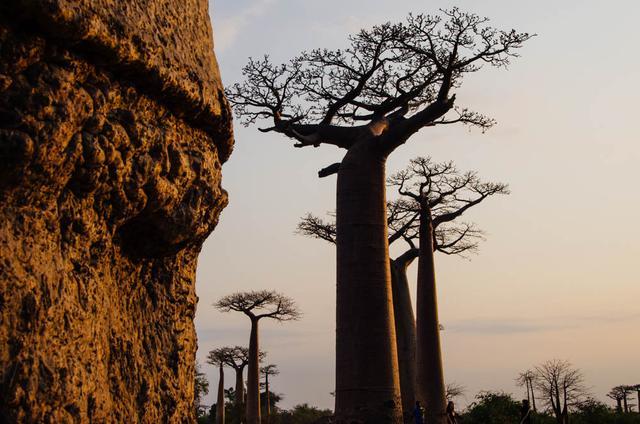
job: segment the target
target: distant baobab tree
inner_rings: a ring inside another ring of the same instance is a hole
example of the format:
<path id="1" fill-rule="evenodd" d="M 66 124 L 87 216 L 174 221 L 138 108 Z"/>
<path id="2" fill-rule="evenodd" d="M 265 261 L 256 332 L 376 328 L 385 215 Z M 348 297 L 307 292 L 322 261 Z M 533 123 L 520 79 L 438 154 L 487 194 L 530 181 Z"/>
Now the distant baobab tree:
<path id="1" fill-rule="evenodd" d="M 441 11 L 441 15 L 411 15 L 401 24 L 386 23 L 351 35 L 348 48 L 338 50 L 318 49 L 302 53 L 286 64 L 274 65 L 267 56 L 260 60 L 251 59 L 243 69 L 245 81 L 228 87 L 226 93 L 240 121 L 247 126 L 261 120 L 272 120 L 272 125 L 260 131 L 278 133 L 293 140 L 296 148 L 327 145 L 345 149 L 346 153 L 340 162 L 329 166 L 318 172 L 321 177 L 337 173 L 337 194 L 336 215 L 337 247 L 336 422 L 356 420 L 401 422 L 401 416 L 397 356 L 391 302 L 391 288 L 387 240 L 385 188 L 385 164 L 388 156 L 423 128 L 460 123 L 487 129 L 495 122 L 478 113 L 456 106 L 454 91 L 460 87 L 464 76 L 479 70 L 484 66 L 505 67 L 530 35 L 513 30 L 503 31 L 489 27 L 487 18 L 455 9 Z"/>
<path id="2" fill-rule="evenodd" d="M 275 376 L 279 374 L 279 370 L 275 364 L 270 364 L 260 368 L 260 372 L 265 378 L 265 396 L 266 403 L 265 407 L 266 423 L 269 424 L 270 422 L 271 410 L 270 399 L 269 376 Z"/>
<path id="3" fill-rule="evenodd" d="M 534 383 L 536 376 L 534 371 L 530 370 L 526 370 L 526 371 L 519 373 L 516 379 L 516 384 L 520 387 L 526 387 L 527 399 L 533 407 L 533 411 L 537 412 L 535 396 Z"/>
<path id="4" fill-rule="evenodd" d="M 280 322 L 297 320 L 301 314 L 293 300 L 275 291 L 261 290 L 235 293 L 221 298 L 215 305 L 218 309 L 224 312 L 234 311 L 241 312 L 248 316 L 251 322 L 251 328 L 249 346 L 249 358 L 247 384 L 246 418 L 248 424 L 260 424 L 261 419 L 260 408 L 259 375 L 259 348 L 258 325 L 260 320 L 264 318 L 274 319 Z"/>
<path id="5" fill-rule="evenodd" d="M 535 368 L 535 373 L 536 377 L 534 382 L 542 401 L 551 412 L 555 418 L 557 424 L 569 424 L 569 415 L 572 409 L 578 407 L 582 402 L 588 398 L 588 391 L 584 383 L 584 378 L 582 372 L 578 369 L 574 368 L 570 362 L 562 360 L 554 359 L 545 362 Z"/>
<path id="6" fill-rule="evenodd" d="M 422 401 L 426 407 L 426 422 L 446 424 L 446 409 L 447 401 L 440 338 L 434 253 L 439 245 L 448 244 L 453 252 L 459 254 L 476 247 L 477 243 L 464 243 L 465 236 L 474 228 L 468 224 L 451 224 L 468 210 L 491 196 L 508 193 L 507 185 L 500 183 L 484 182 L 480 180 L 475 172 L 460 173 L 452 162 L 434 163 L 428 158 L 419 157 L 412 160 L 407 168 L 391 176 L 388 181 L 389 185 L 395 187 L 400 195 L 408 199 L 405 203 L 405 208 L 418 214 L 418 237 L 420 245 L 418 263 L 416 306 L 416 399 Z M 438 240 L 438 234 L 443 235 L 450 240 L 446 241 Z M 439 233 L 435 229 L 442 229 Z"/>
<path id="7" fill-rule="evenodd" d="M 389 183 L 397 188 L 405 189 L 407 185 L 430 181 L 424 188 L 423 195 L 439 200 L 431 212 L 434 227 L 433 244 L 430 244 L 435 250 L 450 255 L 466 255 L 476 250 L 483 233 L 472 224 L 455 222 L 464 212 L 490 196 L 507 192 L 505 184 L 483 183 L 475 173 L 460 173 L 451 162 L 434 163 L 428 158 L 416 158 L 406 170 L 390 178 Z M 416 326 L 407 276 L 407 268 L 419 255 L 420 250 L 415 243 L 419 236 L 420 210 L 420 203 L 406 192 L 399 199 L 388 203 L 387 211 L 388 239 L 389 246 L 399 240 L 407 241 L 407 250 L 394 259 L 389 258 L 392 284 L 392 293 L 402 401 L 405 418 L 410 415 L 415 402 L 416 362 Z M 298 225 L 298 232 L 333 243 L 336 238 L 336 226 L 332 221 L 325 221 L 308 213 Z"/>
<path id="8" fill-rule="evenodd" d="M 228 362 L 229 357 L 233 354 L 233 348 L 227 347 L 223 347 L 209 351 L 207 358 L 207 363 L 208 363 L 219 368 L 219 380 L 216 405 L 216 422 L 224 423 L 225 419 L 224 377 L 224 372 L 223 368 Z"/>
<path id="9" fill-rule="evenodd" d="M 451 401 L 465 394 L 466 388 L 463 386 L 454 382 L 453 382 L 451 383 L 446 384 L 446 397 L 447 401 Z"/>
<path id="10" fill-rule="evenodd" d="M 616 402 L 616 410 L 619 414 L 623 412 L 623 400 L 626 396 L 626 392 L 622 386 L 616 386 L 611 389 L 607 394 L 607 396 Z"/>
<path id="11" fill-rule="evenodd" d="M 235 370 L 235 387 L 234 410 L 235 410 L 234 421 L 238 424 L 242 421 L 244 401 L 244 391 L 243 372 L 249 361 L 249 350 L 247 347 L 239 346 L 234 346 L 227 357 L 225 364 Z M 258 361 L 262 362 L 266 356 L 265 351 L 260 351 Z"/>
<path id="12" fill-rule="evenodd" d="M 629 397 L 636 391 L 638 395 L 638 399 L 639 411 L 640 413 L 640 386 L 628 385 L 620 385 L 612 388 L 610 392 L 606 395 L 617 402 L 617 408 L 618 412 L 622 412 L 627 413 L 632 412 L 633 405 Z"/>

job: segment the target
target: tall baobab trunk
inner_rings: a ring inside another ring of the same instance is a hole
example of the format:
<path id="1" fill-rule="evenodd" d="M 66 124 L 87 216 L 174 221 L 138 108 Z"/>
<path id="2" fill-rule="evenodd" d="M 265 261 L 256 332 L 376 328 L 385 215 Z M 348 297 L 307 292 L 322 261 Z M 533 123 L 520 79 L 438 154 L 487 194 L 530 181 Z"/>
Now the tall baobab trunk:
<path id="1" fill-rule="evenodd" d="M 240 367 L 235 369 L 236 376 L 235 387 L 235 397 L 234 401 L 235 417 L 235 423 L 240 424 L 242 421 L 244 398 L 244 390 L 243 373 L 244 367 Z"/>
<path id="2" fill-rule="evenodd" d="M 216 423 L 225 423 L 225 417 L 224 384 L 224 379 L 223 364 L 221 363 L 219 367 L 219 380 L 217 397 L 216 414 Z"/>
<path id="3" fill-rule="evenodd" d="M 622 399 L 619 397 L 616 398 L 617 405 L 616 410 L 618 413 L 622 413 L 623 409 L 622 408 Z M 640 402 L 640 398 L 639 396 L 639 400 Z"/>
<path id="4" fill-rule="evenodd" d="M 249 359 L 248 368 L 247 389 L 246 412 L 246 420 L 247 424 L 260 424 L 261 420 L 260 407 L 259 384 L 259 356 L 258 358 L 259 347 L 258 326 L 259 320 L 252 317 L 251 320 L 251 328 L 249 348 Z"/>
<path id="5" fill-rule="evenodd" d="M 269 424 L 270 420 L 270 400 L 269 385 L 268 374 L 265 374 L 265 381 L 266 395 L 265 397 L 266 403 L 265 407 L 266 423 Z"/>
<path id="6" fill-rule="evenodd" d="M 638 385 L 636 389 L 637 393 L 638 403 L 638 412 L 640 415 L 640 385 Z"/>
<path id="7" fill-rule="evenodd" d="M 628 413 L 629 411 L 628 405 L 627 394 L 626 389 L 623 394 L 623 401 L 624 409 L 624 413 Z"/>
<path id="8" fill-rule="evenodd" d="M 531 392 L 532 404 L 534 413 L 537 413 L 537 410 L 535 396 L 535 392 L 533 387 L 533 383 L 532 379 L 529 379 L 528 382 L 529 386 L 530 384 Z"/>
<path id="9" fill-rule="evenodd" d="M 411 414 L 415 401 L 416 362 L 415 364 L 416 350 L 416 327 L 407 276 L 407 268 L 416 256 L 415 251 L 411 250 L 390 262 L 391 270 L 392 290 L 395 326 L 400 384 L 403 414 L 404 421 L 409 422 L 413 419 Z"/>
<path id="10" fill-rule="evenodd" d="M 423 197 L 421 201 L 420 224 L 419 230 L 420 250 L 418 267 L 416 324 L 417 330 L 417 372 L 416 391 L 417 399 L 424 402 L 426 410 L 426 422 L 433 424 L 446 424 L 446 392 L 441 353 L 434 257 L 433 227 L 430 210 L 427 199 Z"/>
<path id="11" fill-rule="evenodd" d="M 375 140 L 362 140 L 349 149 L 338 170 L 336 219 L 337 269 L 336 364 L 336 419 L 338 423 L 350 422 L 402 423 L 399 380 L 388 249 L 385 192 L 385 155 L 375 151 Z"/>

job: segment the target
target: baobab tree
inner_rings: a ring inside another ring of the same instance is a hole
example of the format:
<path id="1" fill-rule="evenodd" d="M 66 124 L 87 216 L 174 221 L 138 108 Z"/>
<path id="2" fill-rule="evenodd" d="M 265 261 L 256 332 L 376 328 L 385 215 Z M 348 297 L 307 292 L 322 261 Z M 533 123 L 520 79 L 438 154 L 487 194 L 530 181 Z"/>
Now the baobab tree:
<path id="1" fill-rule="evenodd" d="M 446 424 L 446 392 L 440 338 L 434 253 L 437 249 L 438 243 L 436 228 L 440 227 L 455 231 L 462 240 L 472 227 L 466 224 L 463 228 L 449 226 L 469 209 L 479 204 L 489 197 L 499 194 L 508 194 L 507 185 L 500 183 L 484 182 L 480 180 L 475 172 L 460 173 L 452 162 L 434 163 L 428 158 L 419 157 L 412 160 L 407 168 L 391 176 L 388 181 L 390 185 L 395 187 L 400 195 L 409 199 L 404 206 L 418 214 L 418 237 L 420 244 L 418 263 L 416 307 L 416 399 L 422 401 L 426 407 L 426 422 Z M 454 248 L 461 249 L 453 239 Z"/>
<path id="2" fill-rule="evenodd" d="M 222 298 L 214 305 L 223 312 L 235 311 L 244 313 L 251 320 L 251 328 L 249 346 L 249 358 L 247 384 L 246 418 L 248 424 L 260 424 L 261 419 L 260 408 L 259 375 L 259 330 L 258 325 L 260 320 L 264 318 L 273 319 L 279 322 L 297 320 L 301 315 L 293 300 L 275 291 L 261 290 L 235 293 Z"/>
<path id="3" fill-rule="evenodd" d="M 616 386 L 611 389 L 607 395 L 610 398 L 616 402 L 616 410 L 619 414 L 623 412 L 623 401 L 626 397 L 626 391 L 624 390 L 624 386 Z M 628 407 L 625 402 L 625 409 L 629 408 Z"/>
<path id="4" fill-rule="evenodd" d="M 269 424 L 271 412 L 270 401 L 269 376 L 275 376 L 279 374 L 279 370 L 275 364 L 270 364 L 260 368 L 260 372 L 265 378 L 265 387 L 266 403 L 265 407 L 266 423 Z"/>
<path id="5" fill-rule="evenodd" d="M 588 396 L 588 391 L 584 384 L 584 378 L 580 370 L 573 367 L 571 363 L 567 361 L 554 359 L 547 361 L 540 365 L 535 367 L 535 386 L 538 391 L 542 401 L 552 413 L 558 424 L 569 424 L 569 414 L 573 408 L 579 406 Z"/>
<path id="6" fill-rule="evenodd" d="M 452 382 L 453 383 L 448 383 L 446 386 L 446 397 L 447 401 L 451 401 L 465 394 L 466 388 L 458 383 Z"/>
<path id="7" fill-rule="evenodd" d="M 535 396 L 534 383 L 535 377 L 535 372 L 531 370 L 526 370 L 526 371 L 519 373 L 516 379 L 516 384 L 520 387 L 526 387 L 527 399 L 533 407 L 533 411 L 537 412 Z"/>
<path id="8" fill-rule="evenodd" d="M 389 258 L 391 272 L 393 305 L 400 378 L 402 403 L 405 417 L 409 416 L 415 402 L 416 364 L 416 327 L 407 276 L 407 268 L 419 255 L 420 250 L 414 242 L 418 239 L 421 208 L 420 202 L 416 201 L 417 194 L 403 191 L 410 185 L 425 183 L 422 195 L 427 196 L 434 203 L 431 215 L 433 222 L 432 249 L 448 255 L 466 255 L 476 250 L 483 233 L 472 224 L 454 222 L 467 210 L 480 203 L 488 197 L 497 194 L 505 194 L 507 190 L 504 184 L 487 183 L 481 182 L 475 173 L 460 173 L 451 162 L 434 163 L 428 158 L 415 158 L 408 169 L 391 177 L 388 182 L 403 192 L 399 199 L 388 203 L 387 212 L 387 221 L 390 245 L 399 240 L 405 240 L 408 246 L 406 250 L 395 259 Z M 309 214 L 298 224 L 298 231 L 303 234 L 335 243 L 336 231 L 334 222 L 328 222 Z"/>
<path id="9" fill-rule="evenodd" d="M 233 354 L 233 348 L 227 347 L 223 347 L 209 351 L 207 358 L 207 363 L 208 363 L 219 368 L 219 380 L 216 405 L 216 422 L 224 423 L 225 419 L 224 377 L 224 372 L 223 368 L 228 362 L 229 357 Z"/>
<path id="10" fill-rule="evenodd" d="M 260 130 L 264 132 L 276 132 L 294 140 L 294 147 L 329 145 L 347 150 L 342 160 L 321 170 L 320 177 L 337 173 L 336 229 L 337 241 L 336 415 L 338 422 L 354 419 L 401 422 L 397 357 L 391 302 L 391 288 L 387 240 L 385 188 L 385 164 L 388 156 L 423 128 L 458 123 L 471 125 L 486 129 L 493 125 L 494 120 L 456 105 L 454 91 L 460 87 L 464 76 L 479 70 L 484 66 L 505 67 L 530 35 L 513 30 L 503 31 L 489 27 L 487 18 L 453 9 L 442 11 L 441 16 L 411 15 L 401 24 L 386 23 L 351 35 L 349 47 L 339 50 L 318 49 L 302 53 L 286 64 L 275 65 L 265 56 L 262 60 L 251 59 L 243 69 L 244 82 L 235 84 L 225 91 L 241 123 L 249 125 L 261 120 L 272 120 L 272 125 Z"/>
<path id="11" fill-rule="evenodd" d="M 227 357 L 225 363 L 235 371 L 235 390 L 234 407 L 235 411 L 234 422 L 240 423 L 242 421 L 244 398 L 244 391 L 243 372 L 249 361 L 249 350 L 247 347 L 239 346 L 234 346 Z M 258 361 L 262 362 L 266 356 L 265 351 L 260 351 L 258 357 Z"/>

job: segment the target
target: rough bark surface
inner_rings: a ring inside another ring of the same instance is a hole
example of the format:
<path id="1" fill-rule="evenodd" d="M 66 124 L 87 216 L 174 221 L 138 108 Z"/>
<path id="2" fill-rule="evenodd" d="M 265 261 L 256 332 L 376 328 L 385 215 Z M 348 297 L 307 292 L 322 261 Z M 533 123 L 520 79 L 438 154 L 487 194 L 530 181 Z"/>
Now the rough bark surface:
<path id="1" fill-rule="evenodd" d="M 385 157 L 365 141 L 351 148 L 341 163 L 338 174 L 336 219 L 337 239 L 336 396 L 336 423 L 402 423 L 402 415 L 393 305 L 387 234 L 385 186 Z"/>
<path id="2" fill-rule="evenodd" d="M 233 142 L 227 105 L 216 90 L 219 86 L 205 1 L 24 1 L 5 2 L 0 8 L 0 347 L 0 416 L 10 422 L 188 422 L 194 420 L 193 396 L 196 337 L 193 321 L 197 300 L 194 289 L 196 260 L 201 244 L 217 223 L 219 213 L 227 203 L 226 193 L 221 187 L 221 166 L 231 150 Z M 199 6 L 190 10 L 187 3 Z"/>

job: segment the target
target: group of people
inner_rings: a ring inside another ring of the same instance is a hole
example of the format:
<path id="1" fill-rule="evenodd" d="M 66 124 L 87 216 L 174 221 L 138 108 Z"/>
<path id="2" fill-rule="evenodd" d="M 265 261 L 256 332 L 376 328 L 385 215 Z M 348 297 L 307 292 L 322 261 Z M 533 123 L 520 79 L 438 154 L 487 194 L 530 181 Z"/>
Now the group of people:
<path id="1" fill-rule="evenodd" d="M 447 424 L 458 424 L 457 415 L 455 411 L 455 406 L 453 401 L 449 401 L 447 405 L 446 410 Z M 420 401 L 416 401 L 416 405 L 413 412 L 414 422 L 416 424 L 424 424 L 424 410 L 421 405 Z"/>
<path id="2" fill-rule="evenodd" d="M 527 399 L 523 400 L 520 412 L 521 416 L 520 424 L 531 424 L 531 410 L 529 402 Z M 457 415 L 455 411 L 455 406 L 453 402 L 449 401 L 446 408 L 446 412 L 447 424 L 458 424 Z M 421 405 L 420 401 L 416 401 L 416 404 L 413 412 L 414 424 L 425 424 L 424 417 L 424 410 Z"/>

